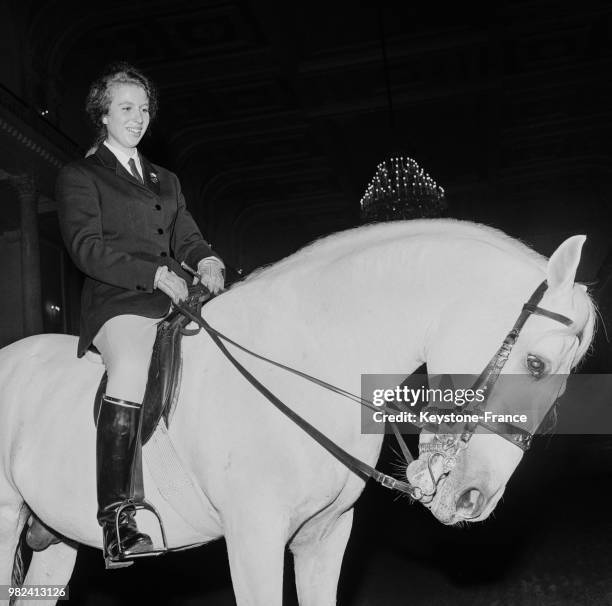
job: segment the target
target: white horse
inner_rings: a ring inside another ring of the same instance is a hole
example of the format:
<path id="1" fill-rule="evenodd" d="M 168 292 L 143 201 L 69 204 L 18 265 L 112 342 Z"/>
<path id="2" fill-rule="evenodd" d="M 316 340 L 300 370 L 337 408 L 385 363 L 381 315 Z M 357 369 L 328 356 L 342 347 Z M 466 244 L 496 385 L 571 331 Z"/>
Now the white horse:
<path id="1" fill-rule="evenodd" d="M 574 320 L 569 328 L 542 316 L 529 318 L 503 372 L 526 372 L 527 355 L 539 357 L 548 373 L 568 373 L 586 351 L 593 335 L 594 309 L 584 287 L 573 284 L 584 238 L 578 235 L 563 242 L 549 261 L 496 230 L 468 223 L 441 220 L 401 222 L 364 227 L 330 236 L 259 272 L 209 303 L 202 314 L 212 326 L 249 348 L 358 394 L 362 373 L 410 374 L 424 362 L 429 372 L 479 374 L 498 347 L 534 288 L 545 278 L 549 286 L 540 305 Z M 205 333 L 182 340 L 184 361 L 180 399 L 168 432 L 210 502 L 199 514 L 198 533 L 162 499 L 145 466 L 145 492 L 164 520 L 171 549 L 225 537 L 237 605 L 280 606 L 282 598 L 283 558 L 288 543 L 294 555 L 296 585 L 301 606 L 335 605 L 340 566 L 352 523 L 354 505 L 365 484 L 271 405 L 234 370 Z M 96 520 L 95 449 L 92 402 L 104 368 L 85 359 L 77 359 L 75 337 L 45 334 L 16 342 L 0 351 L 0 585 L 10 584 L 14 555 L 23 526 L 31 513 L 69 540 L 34 553 L 25 584 L 67 584 L 76 558 L 75 542 L 101 548 L 101 532 Z M 428 507 L 446 525 L 466 519 L 482 520 L 492 512 L 523 452 L 501 437 L 479 427 Z M 360 406 L 230 347 L 235 356 L 276 395 L 351 454 L 372 465 L 378 460 L 383 435 L 362 435 Z M 479 507 L 465 502 L 465 493 L 478 488 Z M 141 530 L 156 534 L 155 520 L 142 517 Z"/>

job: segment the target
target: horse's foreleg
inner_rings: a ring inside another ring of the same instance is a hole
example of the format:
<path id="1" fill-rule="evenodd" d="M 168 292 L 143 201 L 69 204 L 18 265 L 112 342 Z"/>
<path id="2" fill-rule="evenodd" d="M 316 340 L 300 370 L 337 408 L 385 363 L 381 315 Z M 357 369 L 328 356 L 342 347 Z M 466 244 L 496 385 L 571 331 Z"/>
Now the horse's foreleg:
<path id="1" fill-rule="evenodd" d="M 20 536 L 29 513 L 28 509 L 23 502 L 18 502 L 18 498 L 15 494 L 15 502 L 9 503 L 0 503 L 0 585 L 11 585 L 11 581 L 15 559 L 16 549 L 18 545 Z"/>
<path id="2" fill-rule="evenodd" d="M 297 535 L 291 545 L 291 549 L 294 555 L 294 563 L 297 592 L 300 606 L 335 606 L 337 589 L 343 555 L 351 532 L 354 511 L 350 509 L 339 517 L 331 527 L 326 527 L 322 534 L 314 533 L 307 538 Z"/>
<path id="3" fill-rule="evenodd" d="M 259 512 L 253 511 L 226 525 L 225 536 L 232 580 L 237 606 L 282 606 L 282 597 L 284 554 L 286 542 L 286 526 L 272 510 L 267 510 L 263 516 L 261 508 Z"/>
<path id="4" fill-rule="evenodd" d="M 71 576 L 76 559 L 77 552 L 77 548 L 62 542 L 48 546 L 45 550 L 33 553 L 31 562 L 25 579 L 24 584 L 30 586 L 38 585 L 47 586 L 51 585 L 58 586 L 66 586 Z M 40 600 L 36 601 L 23 600 L 16 602 L 16 606 L 40 606 Z M 45 605 L 51 605 L 57 602 L 52 600 L 50 601 L 45 601 Z"/>

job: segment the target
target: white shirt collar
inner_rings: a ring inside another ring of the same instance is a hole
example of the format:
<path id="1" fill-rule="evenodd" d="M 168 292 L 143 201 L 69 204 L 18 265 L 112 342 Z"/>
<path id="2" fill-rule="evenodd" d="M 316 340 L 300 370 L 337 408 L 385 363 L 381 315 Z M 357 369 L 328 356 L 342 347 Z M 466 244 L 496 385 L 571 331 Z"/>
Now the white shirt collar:
<path id="1" fill-rule="evenodd" d="M 125 169 L 131 174 L 131 170 L 128 163 L 131 158 L 134 158 L 136 166 L 141 176 L 145 177 L 144 176 L 142 165 L 140 160 L 140 156 L 136 149 L 134 149 L 134 154 L 131 156 L 127 154 L 122 150 L 114 146 L 107 141 L 106 139 L 103 143 L 115 156 Z"/>

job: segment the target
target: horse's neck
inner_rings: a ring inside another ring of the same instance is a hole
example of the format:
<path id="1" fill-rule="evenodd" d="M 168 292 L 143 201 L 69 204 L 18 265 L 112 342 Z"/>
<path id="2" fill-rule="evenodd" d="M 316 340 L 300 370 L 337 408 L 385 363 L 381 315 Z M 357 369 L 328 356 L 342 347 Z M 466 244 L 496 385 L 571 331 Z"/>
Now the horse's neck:
<path id="1" fill-rule="evenodd" d="M 424 344 L 431 314 L 435 312 L 435 306 L 416 296 L 406 297 L 366 278 L 343 283 L 331 274 L 321 276 L 290 276 L 281 284 L 266 285 L 248 284 L 218 300 L 208 316 L 212 324 L 252 349 L 307 372 L 321 373 L 327 381 L 367 373 L 410 373 L 422 363 Z"/>
<path id="2" fill-rule="evenodd" d="M 498 291 L 502 302 L 532 278 L 524 261 L 514 259 L 501 247 L 465 238 L 420 237 L 407 240 L 394 250 L 394 243 L 386 243 L 334 259 L 329 262 L 313 261 L 283 272 L 272 273 L 246 282 L 207 306 L 212 323 L 249 347 L 307 372 L 320 373 L 325 380 L 343 379 L 366 373 L 409 374 L 427 359 L 427 349 L 432 340 L 440 339 L 439 326 L 462 323 L 462 317 L 473 319 L 490 312 L 490 294 Z"/>

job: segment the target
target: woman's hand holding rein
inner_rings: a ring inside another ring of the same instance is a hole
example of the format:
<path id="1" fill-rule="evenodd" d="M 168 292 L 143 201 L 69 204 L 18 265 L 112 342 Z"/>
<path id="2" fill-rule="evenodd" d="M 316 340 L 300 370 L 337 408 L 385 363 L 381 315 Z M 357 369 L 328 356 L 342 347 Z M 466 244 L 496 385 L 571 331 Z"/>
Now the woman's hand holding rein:
<path id="1" fill-rule="evenodd" d="M 223 290 L 224 286 L 224 276 L 225 266 L 221 260 L 215 257 L 208 257 L 199 261 L 197 268 L 197 273 L 199 274 L 202 284 L 210 290 L 212 294 L 216 294 Z"/>
<path id="2" fill-rule="evenodd" d="M 188 288 L 185 280 L 170 270 L 165 266 L 160 266 L 156 272 L 154 283 L 154 288 L 157 288 L 169 296 L 173 303 L 179 303 L 185 300 L 188 295 Z"/>

